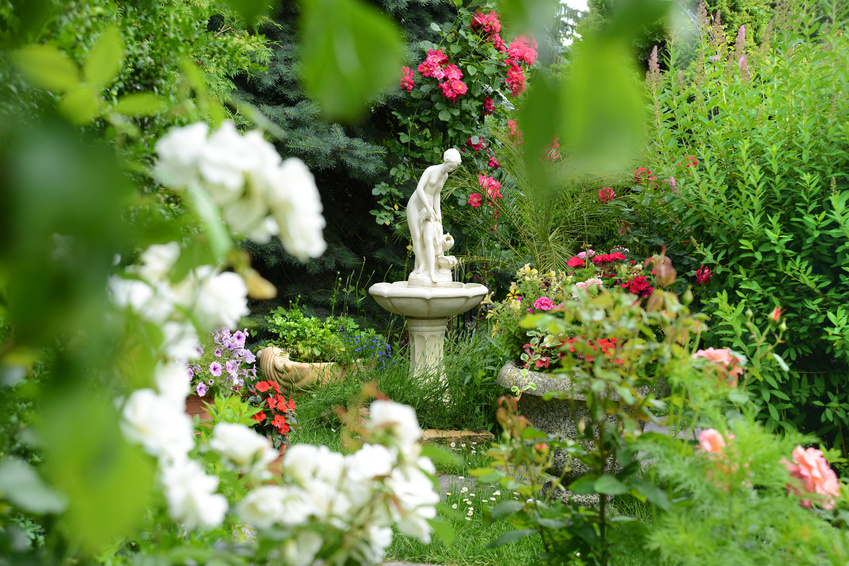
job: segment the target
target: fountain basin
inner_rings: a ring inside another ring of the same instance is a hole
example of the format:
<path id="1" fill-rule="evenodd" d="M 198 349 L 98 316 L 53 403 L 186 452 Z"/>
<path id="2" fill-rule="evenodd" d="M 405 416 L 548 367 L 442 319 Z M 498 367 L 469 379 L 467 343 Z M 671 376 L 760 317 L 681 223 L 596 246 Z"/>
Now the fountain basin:
<path id="1" fill-rule="evenodd" d="M 379 305 L 390 312 L 410 318 L 432 319 L 445 318 L 467 311 L 480 303 L 488 291 L 486 286 L 475 283 L 453 282 L 449 284 L 437 286 L 409 286 L 407 281 L 390 282 L 383 282 L 372 285 L 369 290 L 369 294 L 373 296 Z"/>

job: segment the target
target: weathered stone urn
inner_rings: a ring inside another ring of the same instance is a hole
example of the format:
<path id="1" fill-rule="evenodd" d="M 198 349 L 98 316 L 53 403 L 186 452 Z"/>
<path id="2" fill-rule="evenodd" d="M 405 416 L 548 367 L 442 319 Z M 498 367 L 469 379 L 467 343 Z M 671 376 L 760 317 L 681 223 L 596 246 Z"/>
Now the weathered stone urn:
<path id="1" fill-rule="evenodd" d="M 263 377 L 277 382 L 280 386 L 290 392 L 294 390 L 307 389 L 342 379 L 348 371 L 348 366 L 330 362 L 305 363 L 291 360 L 287 351 L 278 347 L 268 347 L 256 352 L 260 370 Z"/>
<path id="2" fill-rule="evenodd" d="M 534 427 L 551 435 L 556 435 L 563 439 L 577 439 L 579 422 L 588 420 L 590 415 L 585 396 L 574 391 L 572 380 L 565 373 L 551 374 L 525 370 L 515 360 L 502 367 L 497 377 L 498 384 L 511 390 L 515 385 L 521 392 L 518 404 L 521 414 L 527 418 Z M 588 474 L 589 470 L 585 465 L 558 449 L 553 453 L 553 461 L 549 473 L 563 478 L 565 486 Z M 608 461 L 608 472 L 616 473 L 613 456 Z M 548 393 L 558 393 L 558 396 L 549 400 L 543 398 Z M 582 444 L 588 448 L 591 442 L 583 439 Z M 611 394 L 611 398 L 619 398 L 615 394 Z M 615 418 L 608 416 L 611 421 Z"/>

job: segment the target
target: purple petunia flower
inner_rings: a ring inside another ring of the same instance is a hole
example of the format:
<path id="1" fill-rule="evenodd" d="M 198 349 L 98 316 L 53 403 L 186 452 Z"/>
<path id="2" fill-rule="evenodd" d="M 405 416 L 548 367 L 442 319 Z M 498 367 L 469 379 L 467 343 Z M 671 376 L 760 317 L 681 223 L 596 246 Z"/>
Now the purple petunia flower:
<path id="1" fill-rule="evenodd" d="M 221 375 L 223 369 L 221 364 L 217 362 L 212 362 L 209 367 L 209 371 L 213 374 L 212 375 L 217 377 Z"/>
<path id="2" fill-rule="evenodd" d="M 256 361 L 256 357 L 250 350 L 246 349 L 240 350 L 240 354 L 246 363 L 252 364 Z"/>
<path id="3" fill-rule="evenodd" d="M 237 348 L 244 348 L 245 341 L 247 337 L 245 333 L 241 331 L 236 331 L 232 336 L 233 340 L 234 340 Z"/>
<path id="4" fill-rule="evenodd" d="M 220 349 L 216 348 L 216 349 L 214 353 L 215 357 L 221 357 L 222 353 Z"/>
<path id="5" fill-rule="evenodd" d="M 208 387 L 202 382 L 196 386 L 196 391 L 198 396 L 204 396 L 208 390 Z"/>
<path id="6" fill-rule="evenodd" d="M 238 368 L 239 364 L 236 360 L 228 360 L 226 363 L 226 370 L 231 376 L 235 378 L 237 374 L 235 373 Z"/>

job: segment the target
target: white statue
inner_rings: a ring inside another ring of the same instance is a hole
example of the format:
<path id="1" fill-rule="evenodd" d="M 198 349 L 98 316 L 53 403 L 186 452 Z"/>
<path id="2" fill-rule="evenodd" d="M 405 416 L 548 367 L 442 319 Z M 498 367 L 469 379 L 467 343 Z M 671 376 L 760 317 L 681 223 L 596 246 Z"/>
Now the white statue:
<path id="1" fill-rule="evenodd" d="M 430 166 L 424 172 L 413 195 L 410 199 L 407 208 L 407 216 L 415 259 L 414 269 L 407 280 L 411 286 L 431 286 L 441 284 L 450 284 L 452 280 L 452 269 L 457 263 L 456 257 L 443 255 L 453 245 L 454 241 L 450 234 L 443 234 L 441 211 L 441 190 L 450 172 L 454 171 L 461 162 L 460 152 L 452 148 L 445 151 L 443 164 Z"/>

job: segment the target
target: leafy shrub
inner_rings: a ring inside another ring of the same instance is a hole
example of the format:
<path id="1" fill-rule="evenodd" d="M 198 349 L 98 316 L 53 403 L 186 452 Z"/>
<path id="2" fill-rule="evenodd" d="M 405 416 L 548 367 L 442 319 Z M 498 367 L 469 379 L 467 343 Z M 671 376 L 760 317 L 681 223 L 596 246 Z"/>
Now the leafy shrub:
<path id="1" fill-rule="evenodd" d="M 307 315 L 295 304 L 287 308 L 279 307 L 270 313 L 266 319 L 269 328 L 278 338 L 271 343 L 287 350 L 293 358 L 303 362 L 333 361 L 345 364 L 350 364 L 358 360 L 384 362 L 391 354 L 391 348 L 385 338 L 379 335 L 371 328 L 361 328 L 353 319 L 343 316 L 329 317 L 324 320 Z"/>
<path id="2" fill-rule="evenodd" d="M 849 187 L 846 119 L 849 112 L 846 69 L 849 65 L 849 42 L 845 34 L 845 9 L 834 4 L 827 17 L 809 2 L 794 10 L 784 3 L 775 10 L 780 19 L 758 49 L 746 49 L 748 29 L 739 28 L 736 45 L 726 45 L 723 34 L 710 33 L 703 20 L 705 43 L 687 79 L 672 54 L 669 71 L 662 76 L 655 66 L 647 80 L 656 112 L 648 149 L 649 167 L 665 178 L 674 175 L 677 187 L 670 194 L 670 230 L 692 237 L 694 254 L 715 274 L 712 283 L 696 290 L 715 322 L 705 337 L 709 344 L 730 346 L 750 356 L 752 345 L 744 326 L 746 311 L 769 312 L 780 306 L 788 328 L 788 341 L 777 350 L 794 368 L 786 375 L 777 363 L 764 363 L 754 384 L 755 401 L 768 428 L 799 426 L 823 434 L 844 430 L 849 424 L 849 394 L 843 386 L 849 367 Z M 700 165 L 682 168 L 681 164 L 692 155 Z"/>

